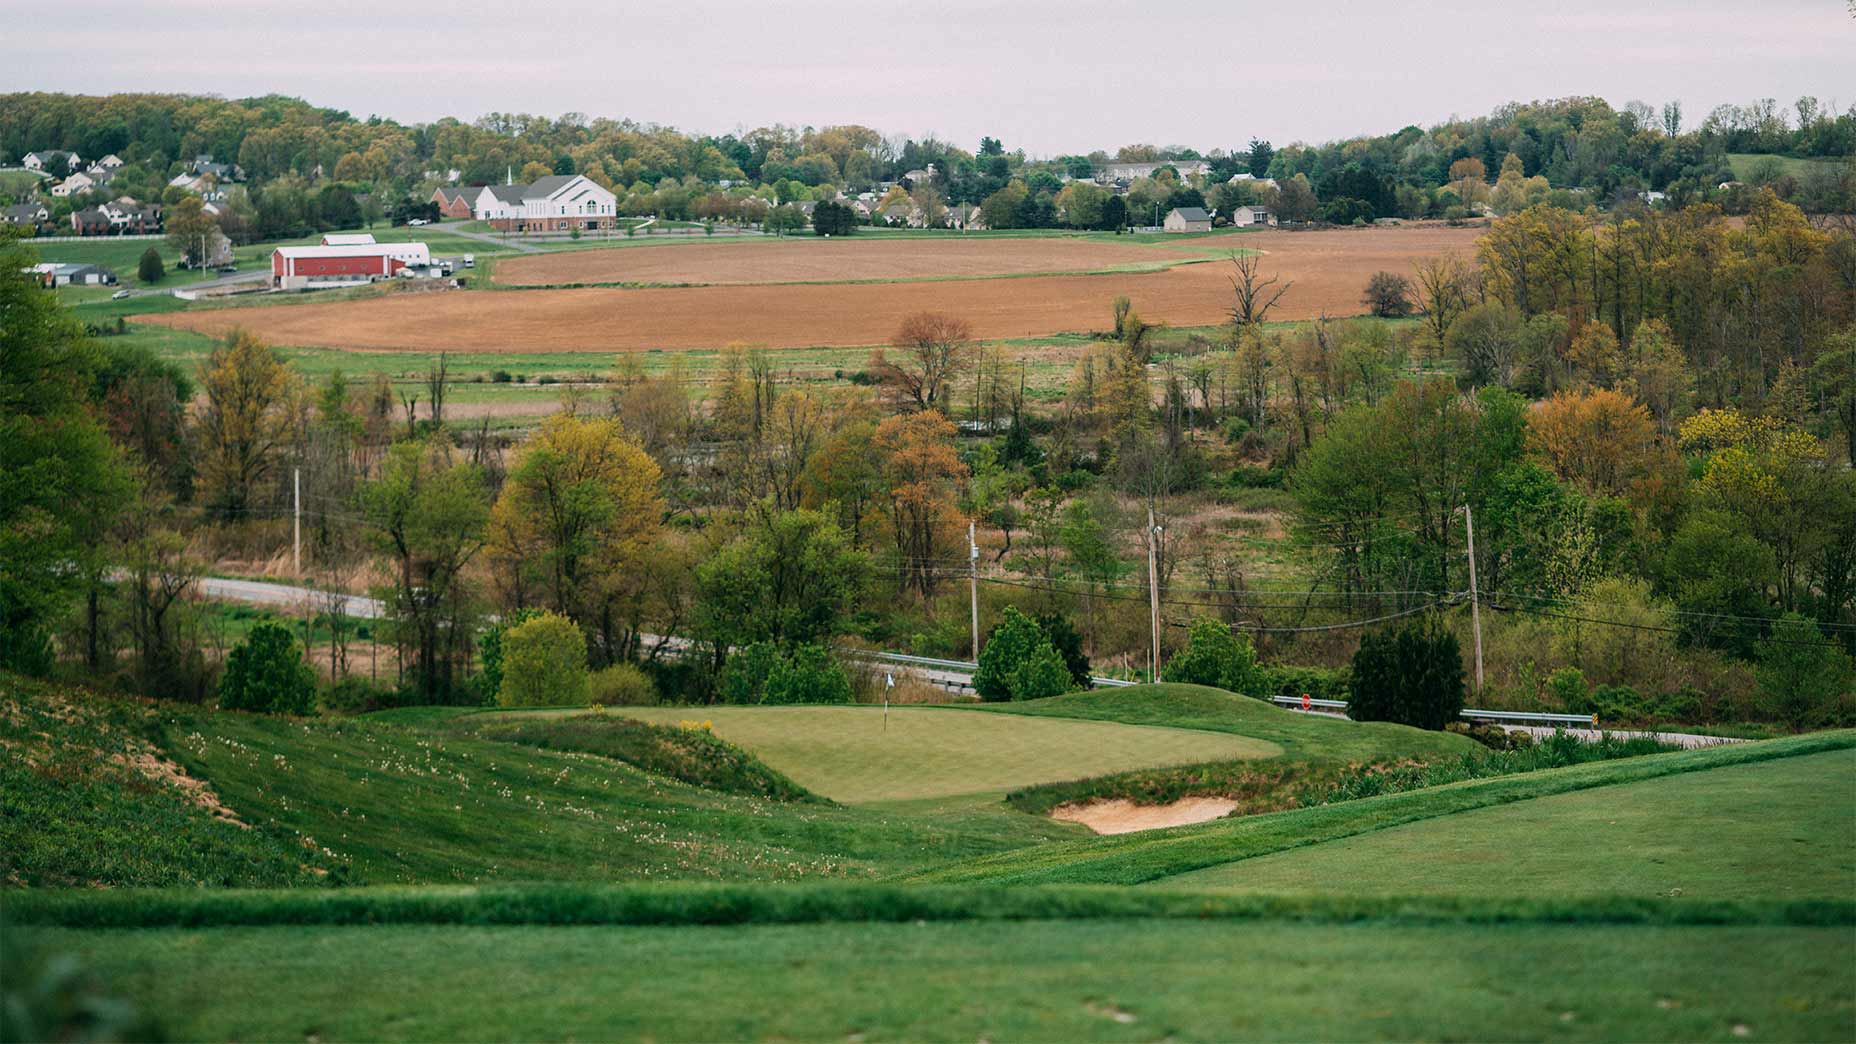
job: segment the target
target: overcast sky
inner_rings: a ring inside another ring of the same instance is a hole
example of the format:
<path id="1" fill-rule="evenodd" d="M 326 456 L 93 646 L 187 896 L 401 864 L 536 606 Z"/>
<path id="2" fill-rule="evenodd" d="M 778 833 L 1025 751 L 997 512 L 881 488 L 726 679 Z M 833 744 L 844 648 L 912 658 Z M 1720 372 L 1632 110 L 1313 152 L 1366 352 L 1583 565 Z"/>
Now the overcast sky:
<path id="1" fill-rule="evenodd" d="M 1487 112 L 1503 102 L 1596 93 L 1612 102 L 1681 100 L 1691 127 L 1717 104 L 1813 94 L 1842 108 L 1856 101 L 1856 21 L 1846 0 L 1551 0 L 1252 2 L 1221 0 L 1144 4 L 1083 0 L 1020 6 L 993 0 L 885 3 L 838 0 L 702 0 L 390 3 L 377 0 L 106 0 L 79 17 L 54 16 L 42 2 L 0 0 L 31 45 L 8 48 L 0 90 L 204 92 L 233 97 L 279 92 L 322 105 L 411 122 L 500 111 L 621 117 L 714 134 L 765 125 L 867 124 L 887 134 L 935 134 L 972 150 L 983 133 L 1039 156 L 1135 143 L 1230 148 L 1250 139 L 1322 141 Z"/>

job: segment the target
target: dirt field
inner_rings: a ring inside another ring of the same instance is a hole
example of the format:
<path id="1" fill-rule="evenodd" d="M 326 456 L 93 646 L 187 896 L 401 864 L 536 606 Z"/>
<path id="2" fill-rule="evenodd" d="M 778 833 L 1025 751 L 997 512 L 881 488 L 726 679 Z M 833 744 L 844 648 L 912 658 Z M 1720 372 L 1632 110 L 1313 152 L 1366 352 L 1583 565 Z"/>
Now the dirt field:
<path id="1" fill-rule="evenodd" d="M 707 348 L 739 343 L 770 347 L 851 347 L 885 343 L 904 316 L 927 309 L 964 315 L 982 339 L 1026 338 L 1104 328 L 1113 298 L 1126 294 L 1143 317 L 1185 327 L 1224 322 L 1230 296 L 1229 264 L 1214 261 L 1153 272 L 879 284 L 705 286 L 684 288 L 475 291 L 389 296 L 377 299 L 162 314 L 141 320 L 218 335 L 240 325 L 282 345 L 389 351 L 618 351 Z M 1294 319 L 1359 314 L 1362 288 L 1375 270 L 1409 273 L 1414 260 L 1442 252 L 1470 253 L 1480 229 L 1426 226 L 1307 232 L 1266 232 L 1241 236 L 1244 247 L 1264 251 L 1264 269 L 1294 283 L 1271 318 Z"/>
<path id="2" fill-rule="evenodd" d="M 777 240 L 583 250 L 499 260 L 495 275 L 499 284 L 525 286 L 604 283 L 719 284 L 868 281 L 1033 273 L 1086 272 L 1136 265 L 1167 265 L 1190 256 L 1166 247 L 1076 239 L 968 239 L 874 240 L 797 238 Z"/>

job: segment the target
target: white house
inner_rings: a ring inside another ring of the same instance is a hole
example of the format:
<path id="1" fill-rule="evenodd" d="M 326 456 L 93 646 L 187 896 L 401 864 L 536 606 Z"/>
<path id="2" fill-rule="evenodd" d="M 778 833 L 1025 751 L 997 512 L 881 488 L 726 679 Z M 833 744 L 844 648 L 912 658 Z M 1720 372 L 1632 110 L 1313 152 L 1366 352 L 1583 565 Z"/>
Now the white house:
<path id="1" fill-rule="evenodd" d="M 1231 224 L 1235 227 L 1262 227 L 1273 226 L 1277 224 L 1276 216 L 1265 206 L 1236 206 L 1231 216 Z"/>
<path id="2" fill-rule="evenodd" d="M 481 189 L 472 208 L 477 218 L 488 222 L 494 230 L 519 232 L 583 230 L 594 231 L 612 227 L 616 219 L 616 195 L 582 175 L 549 175 L 527 185 L 490 185 Z"/>
<path id="3" fill-rule="evenodd" d="M 1131 181 L 1139 178 L 1150 177 L 1161 168 L 1172 167 L 1184 178 L 1209 173 L 1210 164 L 1200 160 L 1169 160 L 1165 161 L 1130 163 L 1108 163 L 1097 175 L 1097 182 Z"/>
<path id="4" fill-rule="evenodd" d="M 1280 187 L 1274 178 L 1259 178 L 1248 172 L 1234 174 L 1226 183 L 1233 184 L 1249 183 L 1276 188 Z"/>
<path id="5" fill-rule="evenodd" d="M 1163 219 L 1163 227 L 1166 232 L 1173 233 L 1198 232 L 1210 232 L 1212 227 L 1212 215 L 1202 207 L 1184 207 L 1171 209 Z"/>
<path id="6" fill-rule="evenodd" d="M 122 167 L 125 163 L 120 157 L 112 153 L 95 161 L 87 168 L 89 172 L 94 173 L 114 171 Z"/>
<path id="7" fill-rule="evenodd" d="M 51 194 L 56 197 L 66 197 L 76 193 L 88 191 L 97 186 L 97 180 L 89 175 L 79 172 L 69 176 L 51 189 Z"/>
<path id="8" fill-rule="evenodd" d="M 42 171 L 48 170 L 55 166 L 60 157 L 64 158 L 73 170 L 81 165 L 81 157 L 76 153 L 63 150 L 45 150 L 25 154 L 22 160 L 22 165 L 29 170 Z"/>

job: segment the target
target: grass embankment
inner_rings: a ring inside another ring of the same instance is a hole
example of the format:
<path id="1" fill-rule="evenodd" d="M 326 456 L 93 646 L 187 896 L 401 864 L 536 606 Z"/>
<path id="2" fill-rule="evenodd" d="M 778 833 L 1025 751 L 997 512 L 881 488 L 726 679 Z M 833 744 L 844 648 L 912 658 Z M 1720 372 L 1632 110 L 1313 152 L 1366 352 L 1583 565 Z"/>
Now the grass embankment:
<path id="1" fill-rule="evenodd" d="M 916 876 L 919 881 L 956 882 L 1137 884 L 1299 847 L 1368 833 L 1400 825 L 1514 802 L 1692 772 L 1856 747 L 1856 731 L 1844 730 L 1785 739 L 1610 761 L 1472 781 L 1354 801 L 1080 843 L 1061 843 L 948 865 Z"/>
<path id="2" fill-rule="evenodd" d="M 1834 1040 L 1849 1036 L 1855 943 L 1849 928 L 1249 922 L 1108 919 L 982 923 L 835 923 L 746 927 L 317 927 L 38 932 L 36 943 L 76 957 L 177 1039 L 942 1039 L 1108 1040 L 1279 1039 Z"/>
<path id="3" fill-rule="evenodd" d="M 269 886 L 317 883 L 341 865 L 286 831 L 238 820 L 201 781 L 184 776 L 157 746 L 158 713 L 152 706 L 134 702 L 98 701 L 81 692 L 0 674 L 0 881 L 9 886 L 82 887 L 101 885 Z"/>
<path id="4" fill-rule="evenodd" d="M 1331 895 L 1607 895 L 1695 899 L 1856 897 L 1856 799 L 1849 782 L 1856 779 L 1856 749 L 1732 766 L 1471 811 L 1218 866 L 1166 879 L 1164 885 L 1186 889 L 1222 888 Z"/>
<path id="5" fill-rule="evenodd" d="M 713 721 L 716 734 L 741 746 L 815 793 L 846 803 L 938 800 L 966 796 L 997 798 L 1012 788 L 1088 774 L 1208 760 L 1270 758 L 1282 751 L 1274 742 L 1235 733 L 1130 724 L 1108 717 L 1091 721 L 981 714 L 965 708 L 922 706 L 900 707 L 849 706 L 843 707 L 703 707 L 701 715 Z M 692 711 L 673 708 L 624 708 L 623 714 L 651 721 L 674 723 Z"/>
<path id="6" fill-rule="evenodd" d="M 1211 762 L 1082 778 L 1018 789 L 1007 797 L 1020 810 L 1040 815 L 1064 803 L 1125 798 L 1141 804 L 1167 803 L 1188 796 L 1219 796 L 1239 800 L 1239 815 L 1289 808 L 1354 766 L 1436 761 L 1478 752 L 1485 748 L 1465 737 L 1382 723 L 1362 723 L 1292 712 L 1252 698 L 1202 686 L 1165 683 L 1069 694 L 1044 700 L 988 705 L 978 709 L 1016 715 L 1106 721 L 1241 735 L 1275 745 L 1280 753 L 1268 759 Z"/>
<path id="7" fill-rule="evenodd" d="M 546 749 L 587 753 L 626 762 L 643 770 L 714 791 L 786 802 L 821 800 L 785 776 L 773 770 L 751 754 L 703 729 L 654 724 L 615 715 L 586 714 L 569 717 L 487 722 L 474 732 L 484 738 Z"/>

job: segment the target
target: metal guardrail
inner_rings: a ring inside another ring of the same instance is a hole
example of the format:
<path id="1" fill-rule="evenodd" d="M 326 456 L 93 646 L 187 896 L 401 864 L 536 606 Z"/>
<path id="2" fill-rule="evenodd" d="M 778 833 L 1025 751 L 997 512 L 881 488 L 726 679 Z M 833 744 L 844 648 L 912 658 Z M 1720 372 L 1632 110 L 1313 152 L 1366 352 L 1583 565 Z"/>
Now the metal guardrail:
<path id="1" fill-rule="evenodd" d="M 976 672 L 979 666 L 975 662 L 944 659 L 881 651 L 870 651 L 851 654 L 868 659 L 899 664 L 928 667 L 969 674 Z M 1140 683 L 1127 680 L 1103 677 L 1091 677 L 1091 682 L 1095 687 L 1106 688 L 1129 687 Z"/>
<path id="2" fill-rule="evenodd" d="M 1573 725 L 1594 728 L 1598 727 L 1597 715 L 1464 709 L 1459 716 L 1470 721 L 1510 722 L 1525 724 Z M 1271 702 L 1284 706 L 1346 711 L 1347 701 L 1324 699 L 1307 699 L 1281 695 L 1272 697 Z"/>

